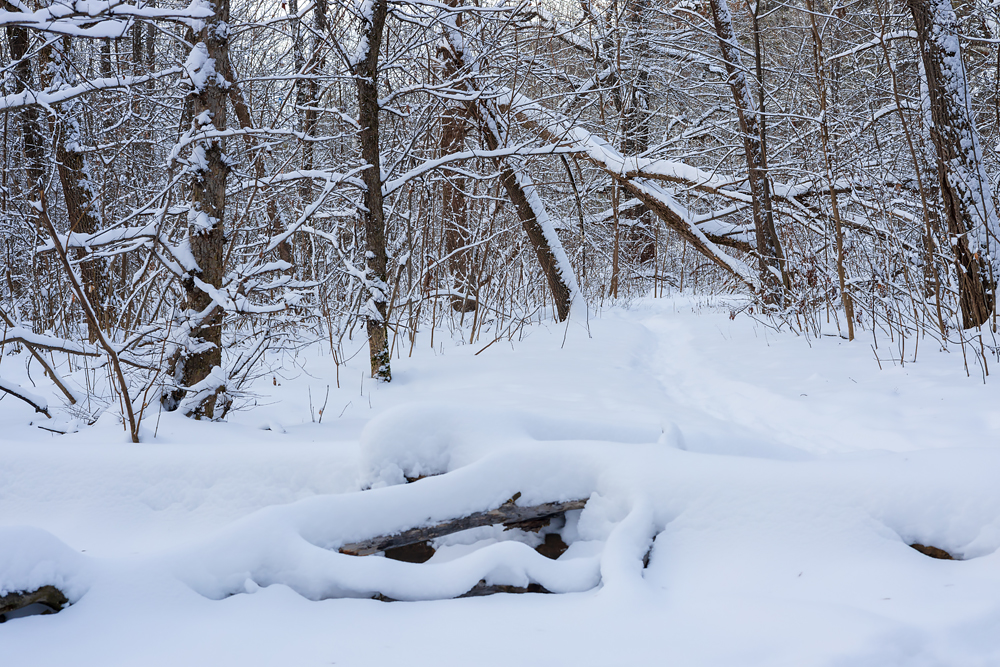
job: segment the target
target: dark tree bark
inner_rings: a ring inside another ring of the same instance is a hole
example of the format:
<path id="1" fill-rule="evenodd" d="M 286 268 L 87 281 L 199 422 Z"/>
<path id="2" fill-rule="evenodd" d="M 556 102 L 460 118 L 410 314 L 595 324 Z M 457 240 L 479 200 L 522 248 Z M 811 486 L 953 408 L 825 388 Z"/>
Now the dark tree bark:
<path id="1" fill-rule="evenodd" d="M 79 100 L 72 100 L 54 107 L 55 112 L 48 117 L 56 163 L 66 208 L 70 233 L 93 234 L 101 228 L 101 216 L 96 185 L 92 180 L 92 174 L 83 153 L 83 141 L 77 110 Z M 110 305 L 109 281 L 104 259 L 87 259 L 88 250 L 78 248 L 75 259 L 79 262 L 82 281 L 100 326 L 107 329 L 114 314 Z M 75 83 L 76 79 L 71 61 L 72 45 L 71 37 L 64 37 L 51 43 L 41 50 L 42 86 L 48 89 L 53 86 Z M 99 334 L 88 320 L 88 340 L 96 343 Z"/>
<path id="2" fill-rule="evenodd" d="M 197 269 L 189 273 L 183 282 L 186 293 L 184 311 L 190 330 L 188 335 L 191 346 L 180 350 L 173 369 L 174 380 L 178 386 L 167 405 L 168 409 L 176 409 L 180 398 L 190 389 L 210 379 L 213 369 L 221 366 L 222 310 L 208 291 L 199 286 L 199 281 L 207 288 L 219 288 L 222 284 L 224 268 L 226 181 L 230 169 L 219 138 L 202 138 L 194 144 L 190 183 L 190 209 L 188 213 L 188 240 Z M 227 93 L 217 77 L 217 63 L 228 63 L 228 34 L 229 0 L 215 0 L 213 16 L 207 20 L 199 34 L 189 62 L 197 64 L 189 101 L 194 133 L 224 129 L 227 124 Z M 184 403 L 184 413 L 197 418 L 213 418 L 216 398 L 224 387 L 218 383 L 213 387 L 198 387 L 193 394 L 196 400 Z"/>
<path id="3" fill-rule="evenodd" d="M 629 81 L 620 83 L 627 83 L 627 93 L 623 98 L 622 120 L 623 150 L 626 155 L 637 155 L 649 149 L 649 72 L 647 60 L 649 53 L 647 37 L 644 32 L 644 25 L 648 8 L 649 0 L 630 0 L 626 14 L 628 45 L 631 64 Z"/>
<path id="4" fill-rule="evenodd" d="M 33 207 L 29 207 L 28 214 L 35 218 L 45 213 L 44 198 L 44 142 L 41 131 L 38 107 L 29 105 L 20 111 L 22 140 L 25 163 L 26 184 L 28 199 L 41 203 L 41 211 Z M 13 68 L 13 93 L 19 93 L 32 86 L 32 74 L 30 60 L 26 57 L 29 46 L 29 34 L 26 27 L 14 25 L 9 25 L 5 27 L 11 61 L 16 63 Z M 3 6 L 8 11 L 19 11 L 14 6 L 5 2 Z"/>
<path id="5" fill-rule="evenodd" d="M 568 317 L 573 299 L 573 288 L 570 281 L 574 280 L 574 276 L 564 276 L 557 260 L 556 251 L 546 234 L 540 218 L 546 212 L 537 210 L 539 201 L 533 184 L 522 171 L 512 167 L 509 160 L 498 161 L 500 168 L 500 181 L 506 192 L 509 200 L 514 204 L 523 229 L 527 236 L 551 291 L 556 308 L 559 321 L 563 321 Z M 494 114 L 483 105 L 476 105 L 476 112 L 480 117 L 483 139 L 489 150 L 497 150 L 501 144 L 501 139 L 496 130 L 502 122 L 498 114 Z"/>
<path id="6" fill-rule="evenodd" d="M 388 261 L 385 238 L 385 216 L 383 204 L 379 137 L 379 113 L 378 88 L 379 56 L 388 9 L 386 0 L 373 0 L 370 14 L 364 17 L 361 37 L 367 45 L 367 50 L 353 67 L 358 96 L 361 154 L 363 160 L 369 167 L 361 174 L 366 187 L 364 195 L 364 226 L 365 230 L 368 308 L 366 326 L 368 335 L 372 377 L 387 382 L 391 381 L 390 358 L 387 331 L 387 320 L 389 289 L 387 283 L 387 267 Z"/>
<path id="7" fill-rule="evenodd" d="M 452 296 L 451 301 L 452 308 L 457 312 L 470 312 L 476 309 L 477 301 L 473 296 L 474 284 L 470 277 L 470 256 L 466 247 L 469 243 L 469 229 L 467 203 L 465 194 L 466 180 L 458 170 L 444 169 L 442 187 L 442 207 L 445 241 L 445 251 L 448 257 L 448 265 L 454 277 L 454 287 L 466 296 Z M 442 156 L 459 152 L 464 149 L 467 132 L 468 108 L 463 103 L 448 103 L 441 116 L 441 136 L 439 145 Z M 457 51 L 456 40 L 445 40 L 438 48 L 438 56 L 441 63 L 439 72 L 442 82 L 454 79 L 464 65 L 464 54 Z M 445 30 L 460 30 L 462 26 L 462 13 L 456 13 L 445 18 Z M 448 7 L 458 7 L 458 0 L 447 0 Z"/>
<path id="8" fill-rule="evenodd" d="M 759 117 L 744 71 L 728 5 L 726 0 L 710 0 L 716 31 L 729 79 L 729 83 L 738 117 L 740 130 L 743 137 L 751 193 L 761 280 L 765 303 L 781 304 L 783 300 L 783 290 L 788 284 L 783 255 L 774 224 L 770 188 L 766 172 L 767 168 Z"/>
<path id="9" fill-rule="evenodd" d="M 308 61 L 306 57 L 305 32 L 300 19 L 293 19 L 293 56 L 296 72 L 304 77 L 295 83 L 296 110 L 299 128 L 305 137 L 301 145 L 301 169 L 309 171 L 315 168 L 315 144 L 309 139 L 315 135 L 318 122 L 319 82 L 315 76 L 323 67 L 322 36 L 327 30 L 327 0 L 319 0 L 314 3 L 313 11 L 315 32 Z M 311 241 L 307 235 L 298 235 L 298 275 L 304 279 L 314 279 Z M 298 186 L 299 210 L 303 210 L 311 203 L 313 195 L 313 183 L 311 179 L 302 179 Z M 289 9 L 294 14 L 299 11 L 298 0 L 290 0 Z"/>
<path id="10" fill-rule="evenodd" d="M 62 591 L 51 585 L 46 585 L 32 591 L 21 591 L 11 592 L 0 597 L 0 620 L 5 620 L 2 615 L 18 610 L 33 604 L 41 604 L 50 609 L 54 614 L 70 603 Z"/>
<path id="11" fill-rule="evenodd" d="M 936 151 L 938 179 L 944 212 L 957 266 L 962 325 L 966 329 L 980 326 L 990 320 L 995 306 L 996 279 L 991 265 L 990 234 L 997 235 L 997 219 L 991 198 L 989 181 L 982 168 L 978 137 L 971 116 L 966 77 L 958 40 L 957 19 L 949 0 L 906 0 L 916 27 L 930 101 L 930 135 Z"/>

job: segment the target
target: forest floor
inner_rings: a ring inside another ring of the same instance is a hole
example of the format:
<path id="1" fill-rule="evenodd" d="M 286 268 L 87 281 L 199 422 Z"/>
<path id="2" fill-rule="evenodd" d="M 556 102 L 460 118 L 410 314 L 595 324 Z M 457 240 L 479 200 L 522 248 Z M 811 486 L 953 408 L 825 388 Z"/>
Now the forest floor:
<path id="1" fill-rule="evenodd" d="M 901 365 L 898 346 L 864 333 L 858 341 L 780 333 L 719 303 L 676 297 L 642 300 L 563 325 L 532 325 L 512 342 L 458 344 L 440 330 L 393 359 L 393 383 L 381 386 L 365 378 L 363 353 L 337 368 L 322 344 L 268 364 L 285 366 L 255 383 L 256 407 L 233 412 L 225 423 L 198 423 L 167 414 L 146 415 L 143 444 L 131 445 L 110 412 L 94 426 L 62 436 L 40 430 L 26 406 L 7 396 L 0 407 L 0 593 L 54 583 L 75 603 L 56 615 L 11 618 L 0 626 L 2 664 L 365 666 L 386 665 L 658 665 L 738 667 L 997 666 L 1000 658 L 1000 381 L 965 372 L 960 349 L 942 353 L 927 341 Z M 531 550 L 539 536 L 487 527 L 439 540 L 437 553 L 425 565 L 336 553 L 338 545 L 496 506 L 519 492 L 523 504 L 587 497 L 587 508 L 570 514 L 560 532 L 571 548 L 554 562 Z M 507 594 L 452 600 L 480 580 L 509 586 L 537 582 L 556 594 Z M 913 542 L 942 548 L 961 560 L 935 560 L 909 547 Z M 5 358 L 6 374 L 30 386 L 18 357 Z M 403 478 L 443 473 L 409 484 Z M 370 600 L 375 592 L 402 602 Z M 322 423 L 317 413 L 329 386 Z"/>

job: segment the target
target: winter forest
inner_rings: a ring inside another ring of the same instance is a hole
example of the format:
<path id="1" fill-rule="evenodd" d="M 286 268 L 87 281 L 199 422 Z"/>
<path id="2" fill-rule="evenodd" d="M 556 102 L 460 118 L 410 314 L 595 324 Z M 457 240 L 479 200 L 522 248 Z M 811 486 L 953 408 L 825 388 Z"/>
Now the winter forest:
<path id="1" fill-rule="evenodd" d="M 999 362 L 997 284 L 1000 272 L 1000 4 L 979 0 L 170 0 L 3 0 L 0 225 L 0 648 L 6 655 L 101 664 L 426 664 L 706 665 L 995 665 L 1000 663 L 1000 394 L 990 373 Z"/>

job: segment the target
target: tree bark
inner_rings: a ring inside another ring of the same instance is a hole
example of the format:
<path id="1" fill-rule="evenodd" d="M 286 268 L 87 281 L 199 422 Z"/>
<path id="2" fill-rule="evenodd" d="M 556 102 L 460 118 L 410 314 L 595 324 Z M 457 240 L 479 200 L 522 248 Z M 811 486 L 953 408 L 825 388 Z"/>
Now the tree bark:
<path id="1" fill-rule="evenodd" d="M 68 105 L 75 106 L 74 101 L 62 106 L 65 113 L 54 121 L 53 139 L 59 175 L 67 210 L 70 232 L 84 234 L 92 234 L 100 230 L 102 224 L 96 185 L 91 179 L 92 173 L 81 150 L 82 140 L 79 121 L 73 109 L 64 109 Z M 114 317 L 109 288 L 111 287 L 105 260 L 98 258 L 84 261 L 89 253 L 84 249 L 78 249 L 75 257 L 80 263 L 81 278 L 97 316 L 99 325 L 107 331 Z M 88 325 L 88 338 L 90 342 L 98 341 L 98 332 Z"/>
<path id="2" fill-rule="evenodd" d="M 809 15 L 814 47 L 814 71 L 816 75 L 819 93 L 821 146 L 829 189 L 831 212 L 834 221 L 837 252 L 837 272 L 842 302 L 848 327 L 848 340 L 854 340 L 854 317 L 853 300 L 847 290 L 845 260 L 842 223 L 840 213 L 830 136 L 828 118 L 826 64 L 822 37 L 813 8 L 812 0 L 805 0 L 807 11 Z M 758 59 L 758 71 L 761 71 L 761 63 Z"/>
<path id="3" fill-rule="evenodd" d="M 366 277 L 367 301 L 366 326 L 368 335 L 372 377 L 385 382 L 391 381 L 391 373 L 387 331 L 388 298 L 390 293 L 387 283 L 387 269 L 388 261 L 385 237 L 385 217 L 383 202 L 379 137 L 379 120 L 378 81 L 379 57 L 387 14 L 387 0 L 372 0 L 370 14 L 364 17 L 362 39 L 367 45 L 367 50 L 353 67 L 358 96 L 361 154 L 363 160 L 369 167 L 361 174 L 366 187 L 364 195 L 364 223 L 366 247 Z"/>
<path id="4" fill-rule="evenodd" d="M 533 249 L 553 297 L 559 321 L 564 321 L 569 315 L 575 292 L 579 289 L 572 273 L 563 275 L 571 270 L 567 262 L 562 267 L 558 256 L 566 257 L 554 229 L 546 227 L 547 213 L 541 205 L 533 182 L 525 171 L 517 157 L 505 159 L 496 159 L 500 171 L 500 181 L 509 199 L 514 205 L 519 219 Z M 476 99 L 465 102 L 467 114 L 477 120 L 483 142 L 489 150 L 497 150 L 505 140 L 500 128 L 506 128 L 506 121 L 493 102 Z M 439 51 L 439 55 L 454 61 L 450 67 L 455 73 L 466 69 L 464 50 L 459 47 L 455 36 L 446 31 L 445 35 L 450 47 Z"/>
<path id="5" fill-rule="evenodd" d="M 520 497 L 519 493 L 499 507 L 491 510 L 476 512 L 466 516 L 427 526 L 413 528 L 393 535 L 381 536 L 359 542 L 346 544 L 340 547 L 339 551 L 348 555 L 362 556 L 418 543 L 477 527 L 502 524 L 512 528 L 525 523 L 527 530 L 537 530 L 531 524 L 541 519 L 553 517 L 572 510 L 581 509 L 586 505 L 587 499 L 546 503 L 524 507 L 516 505 L 516 500 Z"/>
<path id="6" fill-rule="evenodd" d="M 458 170 L 444 169 L 442 187 L 442 210 L 444 226 L 445 246 L 449 267 L 454 277 L 454 287 L 465 296 L 454 295 L 451 299 L 452 308 L 457 312 L 470 312 L 476 309 L 477 301 L 472 295 L 475 285 L 470 279 L 470 256 L 466 247 L 469 243 L 469 229 L 467 203 L 465 194 L 466 180 Z M 468 107 L 463 103 L 452 102 L 447 104 L 441 116 L 441 136 L 439 144 L 442 157 L 464 150 L 467 131 Z M 460 50 L 462 41 L 445 39 L 438 48 L 438 55 L 442 64 L 439 71 L 442 83 L 454 79 L 464 66 L 464 54 Z M 462 29 L 462 14 L 457 12 L 444 18 L 445 31 Z M 445 0 L 448 7 L 458 7 L 458 0 Z"/>
<path id="7" fill-rule="evenodd" d="M 186 276 L 183 282 L 186 293 L 184 313 L 189 325 L 189 345 L 182 349 L 174 369 L 174 378 L 179 388 L 173 393 L 174 403 L 167 407 L 178 408 L 176 401 L 192 387 L 209 379 L 213 369 L 221 366 L 221 355 L 223 311 L 210 294 L 198 285 L 198 280 L 210 288 L 221 288 L 224 272 L 226 181 L 230 167 L 220 138 L 201 138 L 194 145 L 190 182 L 191 199 L 188 215 L 188 241 L 197 269 Z M 227 124 L 226 92 L 219 80 L 220 63 L 228 63 L 228 34 L 229 0 L 214 0 L 215 12 L 198 35 L 189 63 L 195 64 L 193 86 L 189 99 L 194 133 L 226 130 Z M 184 405 L 185 413 L 196 418 L 214 418 L 215 398 L 223 387 L 219 385 L 213 392 L 202 393 L 197 403 Z"/>
<path id="8" fill-rule="evenodd" d="M 34 604 L 42 604 L 56 613 L 69 603 L 66 597 L 57 587 L 50 585 L 46 585 L 32 591 L 22 591 L 12 592 L 0 597 L 0 615 L 12 612 Z"/>
<path id="9" fill-rule="evenodd" d="M 28 214 L 37 221 L 37 217 L 45 213 L 44 198 L 44 142 L 41 131 L 38 108 L 33 105 L 20 110 L 22 139 L 25 162 L 25 182 L 29 200 L 40 203 L 40 210 L 32 206 L 28 206 Z M 15 25 L 7 25 L 6 32 L 11 61 L 17 63 L 13 68 L 13 93 L 20 93 L 31 87 L 32 77 L 31 65 L 27 55 L 30 41 L 27 28 Z M 19 11 L 16 7 L 4 1 L 4 8 L 8 11 Z"/>
<path id="10" fill-rule="evenodd" d="M 958 38 L 957 19 L 949 0 L 906 0 L 916 27 L 929 96 L 931 121 L 929 132 L 936 151 L 938 180 L 951 242 L 956 260 L 963 328 L 968 329 L 984 325 L 992 316 L 995 305 L 996 279 L 993 268 L 990 235 L 995 239 L 999 231 L 988 179 L 983 170 L 978 138 L 971 116 L 969 93 Z"/>
<path id="11" fill-rule="evenodd" d="M 770 188 L 766 172 L 766 158 L 761 140 L 760 122 L 746 77 L 732 23 L 731 15 L 726 0 L 710 0 L 717 35 L 729 78 L 728 82 L 732 93 L 744 145 L 752 200 L 752 208 L 755 226 L 760 275 L 765 303 L 780 305 L 783 301 L 783 291 L 788 285 L 784 259 L 774 224 Z"/>

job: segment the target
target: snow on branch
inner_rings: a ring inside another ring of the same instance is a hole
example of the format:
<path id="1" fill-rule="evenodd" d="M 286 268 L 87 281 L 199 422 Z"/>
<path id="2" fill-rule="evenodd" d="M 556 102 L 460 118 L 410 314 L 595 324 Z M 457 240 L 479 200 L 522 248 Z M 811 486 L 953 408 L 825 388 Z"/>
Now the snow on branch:
<path id="1" fill-rule="evenodd" d="M 506 89 L 507 98 L 498 100 L 501 110 L 508 109 L 519 122 L 537 131 L 548 141 L 560 141 L 604 171 L 657 214 L 669 226 L 677 231 L 710 259 L 756 291 L 760 288 L 759 278 L 747 264 L 725 252 L 700 229 L 687 209 L 679 205 L 673 197 L 656 180 L 676 181 L 688 185 L 710 185 L 719 190 L 731 185 L 731 181 L 685 164 L 666 160 L 650 160 L 624 156 L 602 138 L 562 120 L 550 111 L 530 99 Z M 741 199 L 750 195 L 741 195 Z"/>
<path id="2" fill-rule="evenodd" d="M 917 31 L 909 30 L 886 33 L 864 43 L 860 44 L 841 52 L 832 55 L 827 58 L 825 62 L 831 62 L 845 57 L 850 56 L 889 41 L 900 39 L 917 39 Z"/>
<path id="3" fill-rule="evenodd" d="M 50 33 L 98 39 L 121 37 L 136 19 L 155 20 L 173 20 L 178 21 L 196 30 L 200 29 L 204 19 L 213 15 L 210 3 L 203 0 L 194 0 L 185 8 L 160 8 L 153 6 L 140 6 L 106 0 L 78 0 L 67 2 L 58 0 L 33 12 L 25 8 L 21 11 L 0 10 L 0 26 L 20 26 Z"/>
<path id="4" fill-rule="evenodd" d="M 52 417 L 48 410 L 48 404 L 45 398 L 33 393 L 17 384 L 0 377 L 0 390 L 17 398 L 27 403 L 33 407 L 37 413 L 41 413 L 50 418 Z"/>
<path id="5" fill-rule="evenodd" d="M 67 86 L 51 92 L 40 92 L 28 89 L 20 92 L 0 97 L 0 111 L 16 111 L 33 106 L 39 106 L 46 107 L 62 103 L 92 92 L 125 88 L 175 75 L 183 74 L 185 70 L 181 67 L 172 67 L 161 71 L 139 76 L 116 76 L 92 79 L 74 86 Z"/>
<path id="6" fill-rule="evenodd" d="M 96 357 L 101 356 L 101 352 L 95 346 L 65 339 L 44 335 L 36 334 L 22 327 L 17 326 L 6 328 L 3 336 L 0 340 L 0 345 L 11 343 L 21 343 L 36 348 L 83 356 Z"/>

